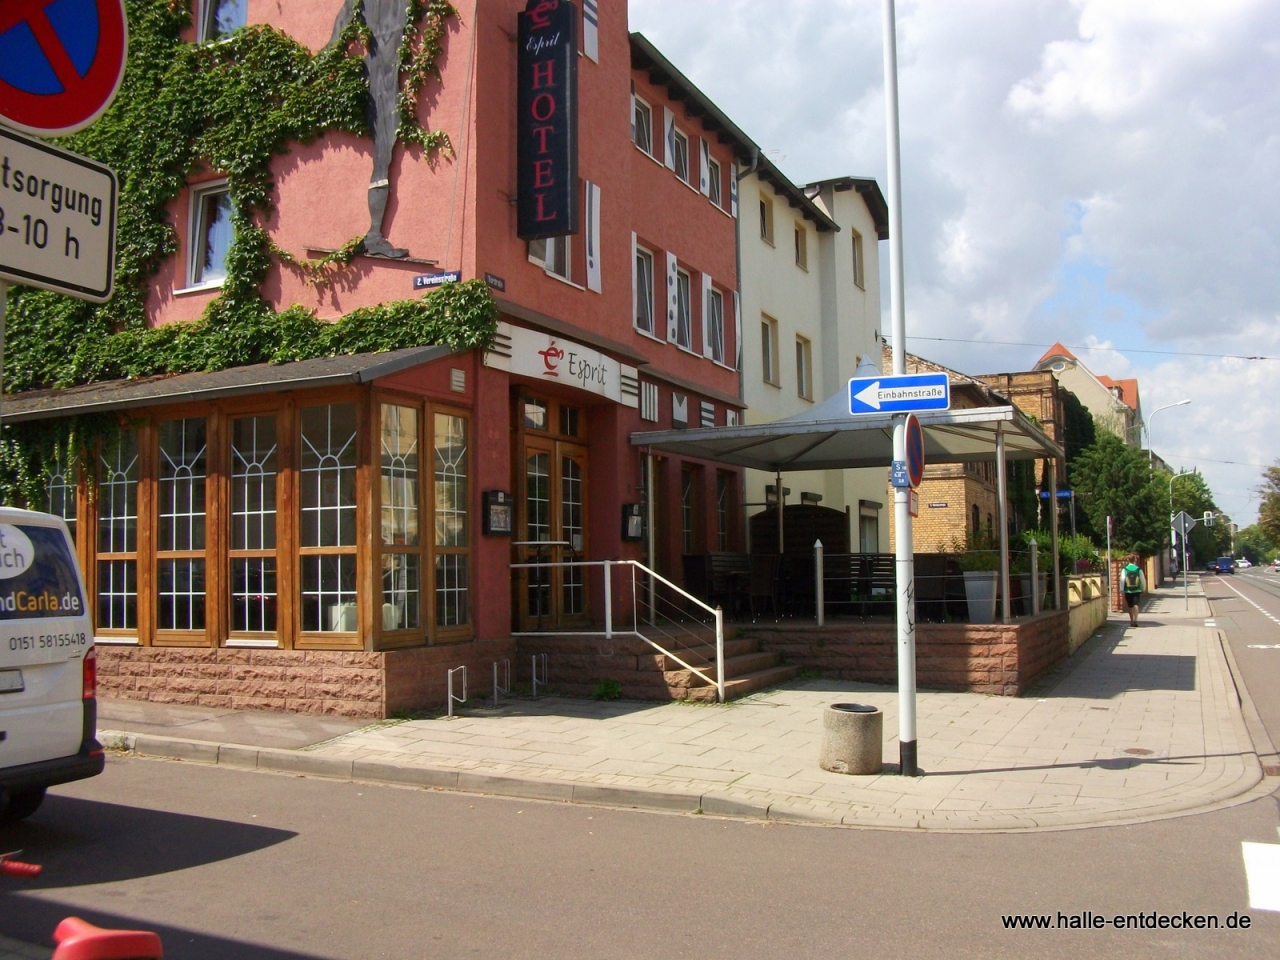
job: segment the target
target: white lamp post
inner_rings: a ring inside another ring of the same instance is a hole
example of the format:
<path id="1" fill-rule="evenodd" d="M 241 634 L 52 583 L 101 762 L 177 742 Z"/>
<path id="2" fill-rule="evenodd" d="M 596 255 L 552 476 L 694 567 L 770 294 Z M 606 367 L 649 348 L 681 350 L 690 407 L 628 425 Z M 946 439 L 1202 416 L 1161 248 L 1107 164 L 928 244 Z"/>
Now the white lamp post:
<path id="1" fill-rule="evenodd" d="M 1153 449 L 1154 445 L 1152 437 L 1151 422 L 1156 414 L 1166 409 L 1189 404 L 1191 399 L 1185 399 L 1180 401 L 1160 407 L 1155 410 L 1148 416 L 1146 424 L 1148 445 L 1149 449 L 1149 465 L 1153 467 Z"/>

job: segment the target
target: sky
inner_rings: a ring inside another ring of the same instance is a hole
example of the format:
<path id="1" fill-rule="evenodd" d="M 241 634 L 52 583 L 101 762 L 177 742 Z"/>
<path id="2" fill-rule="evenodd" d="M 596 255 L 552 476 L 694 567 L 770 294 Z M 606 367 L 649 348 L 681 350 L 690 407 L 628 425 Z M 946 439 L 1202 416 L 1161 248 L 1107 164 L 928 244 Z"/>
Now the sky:
<path id="1" fill-rule="evenodd" d="M 909 350 L 970 374 L 1029 370 L 1051 342 L 1064 342 L 1097 374 L 1138 378 L 1144 414 L 1187 398 L 1192 402 L 1150 418 L 1155 452 L 1175 467 L 1202 471 L 1220 507 L 1243 526 L 1256 520 L 1261 469 L 1280 458 L 1280 360 L 1230 359 L 1280 353 L 1280 2 L 1255 0 L 900 0 L 897 12 L 907 328 L 910 339 Z M 886 164 L 881 2 L 865 0 L 629 0 L 631 29 L 643 33 L 799 183 L 846 174 L 874 176 L 884 188 Z M 882 275 L 887 276 L 888 245 L 881 242 Z"/>

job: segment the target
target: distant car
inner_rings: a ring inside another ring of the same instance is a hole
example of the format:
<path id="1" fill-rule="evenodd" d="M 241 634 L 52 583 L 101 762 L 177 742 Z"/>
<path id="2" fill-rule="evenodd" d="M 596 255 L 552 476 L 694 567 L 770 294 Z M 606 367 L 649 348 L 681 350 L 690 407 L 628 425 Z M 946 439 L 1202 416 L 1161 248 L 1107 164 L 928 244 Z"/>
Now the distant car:
<path id="1" fill-rule="evenodd" d="M 1273 561 L 1271 565 L 1275 570 L 1280 571 L 1280 556 Z"/>
<path id="2" fill-rule="evenodd" d="M 1235 562 L 1232 557 L 1218 557 L 1211 565 L 1213 571 L 1219 574 L 1230 574 L 1234 572 Z"/>
<path id="3" fill-rule="evenodd" d="M 1242 558 L 1236 561 L 1238 569 L 1247 569 L 1252 567 L 1252 563 L 1246 558 Z"/>

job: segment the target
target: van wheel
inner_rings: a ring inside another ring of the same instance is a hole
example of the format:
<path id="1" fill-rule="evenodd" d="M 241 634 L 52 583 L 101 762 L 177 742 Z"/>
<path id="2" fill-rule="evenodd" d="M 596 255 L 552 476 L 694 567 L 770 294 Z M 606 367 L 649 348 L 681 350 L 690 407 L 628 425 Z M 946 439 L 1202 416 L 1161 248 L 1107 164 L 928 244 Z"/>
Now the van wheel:
<path id="1" fill-rule="evenodd" d="M 29 817 L 39 808 L 45 796 L 46 787 L 39 787 L 11 793 L 8 798 L 8 802 L 0 812 L 0 823 L 13 823 Z"/>

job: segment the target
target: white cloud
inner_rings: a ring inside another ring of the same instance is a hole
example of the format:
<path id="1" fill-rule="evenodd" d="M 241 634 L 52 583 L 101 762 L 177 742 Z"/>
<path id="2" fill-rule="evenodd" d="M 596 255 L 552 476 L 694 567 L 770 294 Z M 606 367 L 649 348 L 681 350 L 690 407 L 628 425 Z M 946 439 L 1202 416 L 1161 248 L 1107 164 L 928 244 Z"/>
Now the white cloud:
<path id="1" fill-rule="evenodd" d="M 1280 9 L 1274 0 L 900 0 L 898 24 L 908 319 L 914 334 L 987 341 L 983 344 L 917 343 L 922 352 L 970 372 L 1027 369 L 1041 350 L 992 346 L 991 340 L 1109 344 L 1193 352 L 1280 355 L 1280 192 L 1274 187 L 1280 160 Z M 632 28 L 643 32 L 760 144 L 786 155 L 779 165 L 799 182 L 851 172 L 885 177 L 880 8 L 878 0 L 709 0 L 630 0 Z M 1280 408 L 1280 365 L 1096 351 L 1086 359 L 1099 373 L 1138 376 L 1146 410 L 1188 394 L 1193 405 L 1159 415 L 1156 451 L 1198 457 L 1224 508 L 1249 521 L 1257 505 L 1247 503 L 1259 470 L 1208 463 L 1209 459 L 1267 463 L 1280 456 L 1280 436 L 1262 410 Z"/>

